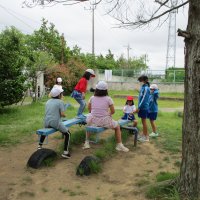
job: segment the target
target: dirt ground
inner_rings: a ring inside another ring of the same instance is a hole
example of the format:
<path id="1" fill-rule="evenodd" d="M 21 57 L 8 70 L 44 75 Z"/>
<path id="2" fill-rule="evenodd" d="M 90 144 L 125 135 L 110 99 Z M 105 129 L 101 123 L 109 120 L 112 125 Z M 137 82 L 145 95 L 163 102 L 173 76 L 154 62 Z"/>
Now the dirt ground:
<path id="1" fill-rule="evenodd" d="M 0 200 L 58 200 L 128 200 L 146 200 L 145 196 L 144 187 L 155 181 L 155 175 L 162 171 L 175 172 L 179 169 L 173 164 L 178 160 L 178 155 L 174 156 L 157 148 L 152 140 L 148 143 L 138 143 L 136 149 L 133 145 L 133 137 L 130 137 L 126 144 L 126 145 L 130 150 L 128 153 L 118 152 L 111 158 L 104 163 L 103 162 L 102 172 L 88 176 L 83 176 L 81 177 L 76 175 L 76 168 L 82 159 L 88 155 L 92 155 L 92 152 L 99 147 L 99 145 L 91 144 L 92 148 L 88 150 L 82 150 L 81 146 L 74 146 L 71 153 L 72 157 L 69 159 L 62 159 L 61 157 L 56 160 L 54 166 L 37 169 L 27 168 L 26 164 L 32 153 L 36 150 L 37 144 L 35 135 L 32 135 L 33 139 L 30 143 L 25 142 L 11 148 L 0 148 L 0 164 L 1 168 L 0 175 Z M 62 140 L 52 136 L 49 139 L 49 144 L 45 147 L 49 148 L 56 149 Z M 163 137 L 159 137 L 158 141 Z"/>

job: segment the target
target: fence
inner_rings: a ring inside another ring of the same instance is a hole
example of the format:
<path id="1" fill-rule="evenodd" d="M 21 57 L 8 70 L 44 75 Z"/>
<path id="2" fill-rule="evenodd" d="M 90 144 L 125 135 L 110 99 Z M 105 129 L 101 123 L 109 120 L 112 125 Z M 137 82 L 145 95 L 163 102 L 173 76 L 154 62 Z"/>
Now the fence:
<path id="1" fill-rule="evenodd" d="M 183 83 L 184 81 L 185 71 L 181 69 L 182 70 L 177 70 L 177 67 L 176 69 L 160 70 L 152 70 L 138 71 L 130 69 L 110 70 L 98 70 L 99 78 L 100 76 L 102 80 L 113 82 L 113 81 L 118 82 L 132 82 L 136 80 L 142 74 L 143 74 L 147 75 L 150 81 L 158 82 L 171 83 Z"/>
<path id="2" fill-rule="evenodd" d="M 143 74 L 147 75 L 150 83 L 157 83 L 161 92 L 184 92 L 184 74 L 185 74 L 184 70 L 161 70 L 150 70 L 142 71 L 138 72 L 133 70 L 127 69 L 122 69 L 120 70 L 97 70 L 96 72 L 97 76 L 96 81 L 100 80 L 104 80 L 107 81 L 110 90 L 139 90 L 140 86 L 137 80 L 140 75 Z"/>

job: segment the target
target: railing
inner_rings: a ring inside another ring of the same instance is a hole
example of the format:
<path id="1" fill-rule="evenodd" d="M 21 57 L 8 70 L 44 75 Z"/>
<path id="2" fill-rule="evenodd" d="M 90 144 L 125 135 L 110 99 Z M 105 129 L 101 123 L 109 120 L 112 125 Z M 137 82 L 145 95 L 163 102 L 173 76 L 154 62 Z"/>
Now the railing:
<path id="1" fill-rule="evenodd" d="M 175 70 L 171 69 L 167 70 L 152 70 L 138 71 L 130 69 L 110 70 L 98 70 L 99 77 L 102 81 L 103 80 L 111 82 L 128 82 L 137 81 L 138 77 L 142 75 L 143 74 L 147 75 L 150 81 L 168 83 L 183 83 L 184 81 L 185 71 L 181 69 L 179 70 L 178 71 L 177 68 Z"/>

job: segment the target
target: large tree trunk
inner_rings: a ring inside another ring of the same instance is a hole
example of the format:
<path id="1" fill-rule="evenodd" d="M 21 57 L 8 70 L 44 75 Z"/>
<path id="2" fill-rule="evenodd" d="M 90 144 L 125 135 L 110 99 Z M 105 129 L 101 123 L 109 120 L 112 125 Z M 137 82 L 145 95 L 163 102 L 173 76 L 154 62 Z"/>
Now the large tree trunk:
<path id="1" fill-rule="evenodd" d="M 180 173 L 180 185 L 181 199 L 200 199 L 200 0 L 189 0 L 189 11 L 187 31 L 190 35 L 190 38 L 186 38 L 185 41 L 186 52 L 185 53 L 185 84 L 184 117 L 183 121 L 182 148 L 182 161 Z"/>

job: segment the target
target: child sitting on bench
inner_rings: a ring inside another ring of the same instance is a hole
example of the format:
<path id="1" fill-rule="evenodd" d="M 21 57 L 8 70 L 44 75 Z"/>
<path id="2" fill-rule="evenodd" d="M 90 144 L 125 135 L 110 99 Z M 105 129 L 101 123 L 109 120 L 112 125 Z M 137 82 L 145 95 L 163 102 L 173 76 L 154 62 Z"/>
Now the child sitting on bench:
<path id="1" fill-rule="evenodd" d="M 65 117 L 64 110 L 65 112 L 65 107 L 64 103 L 61 99 L 62 97 L 63 89 L 58 87 L 54 87 L 51 91 L 51 99 L 48 100 L 45 107 L 45 115 L 44 122 L 45 128 L 53 128 L 59 131 L 65 136 L 64 143 L 64 151 L 62 155 L 63 158 L 70 158 L 69 150 L 68 150 L 70 138 L 70 133 L 68 129 L 68 128 L 65 127 L 61 120 L 61 117 Z M 46 136 L 45 135 L 41 135 L 39 143 L 38 149 L 41 149 Z"/>
<path id="2" fill-rule="evenodd" d="M 90 114 L 87 116 L 86 121 L 89 126 L 96 126 L 108 128 L 111 128 L 115 130 L 115 134 L 116 142 L 117 142 L 116 149 L 118 151 L 122 151 L 127 152 L 130 150 L 122 144 L 121 135 L 121 131 L 118 122 L 112 119 L 112 116 L 115 112 L 113 101 L 108 95 L 108 90 L 107 92 L 108 87 L 106 82 L 102 81 L 99 81 L 96 86 L 96 89 L 94 95 L 89 99 L 88 108 Z M 89 140 L 90 134 L 89 132 L 86 132 L 86 140 L 83 149 L 87 149 L 90 148 Z"/>

